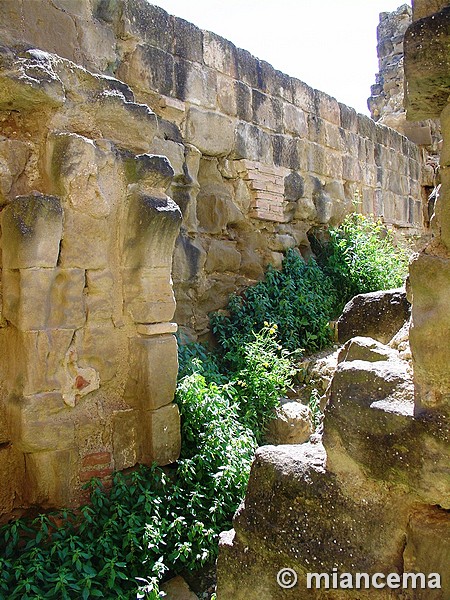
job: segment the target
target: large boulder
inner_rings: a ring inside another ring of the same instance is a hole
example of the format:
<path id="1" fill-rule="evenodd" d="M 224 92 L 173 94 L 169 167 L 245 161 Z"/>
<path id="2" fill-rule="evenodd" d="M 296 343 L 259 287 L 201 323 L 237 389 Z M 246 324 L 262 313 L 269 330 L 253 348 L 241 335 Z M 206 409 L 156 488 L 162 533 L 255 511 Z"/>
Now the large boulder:
<path id="1" fill-rule="evenodd" d="M 371 337 L 384 344 L 388 343 L 401 328 L 410 315 L 410 306 L 403 288 L 360 294 L 351 299 L 346 305 L 337 323 L 338 333 L 338 342 L 343 343 L 356 336 L 364 336 Z"/>
<path id="2" fill-rule="evenodd" d="M 307 441 L 313 432 L 312 415 L 309 407 L 296 400 L 283 399 L 280 404 L 275 410 L 275 416 L 269 423 L 266 435 L 266 441 L 270 444 L 300 444 Z"/>

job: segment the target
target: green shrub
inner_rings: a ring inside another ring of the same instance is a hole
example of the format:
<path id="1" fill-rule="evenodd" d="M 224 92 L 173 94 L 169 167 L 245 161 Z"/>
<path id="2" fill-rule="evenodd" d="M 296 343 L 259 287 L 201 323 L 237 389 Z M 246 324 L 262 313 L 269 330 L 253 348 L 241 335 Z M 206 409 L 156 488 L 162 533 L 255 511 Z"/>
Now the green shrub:
<path id="1" fill-rule="evenodd" d="M 330 344 L 331 334 L 328 324 L 335 307 L 335 291 L 331 281 L 312 258 L 307 264 L 294 250 L 288 250 L 281 271 L 269 266 L 265 279 L 254 286 L 247 289 L 242 296 L 233 296 L 228 306 L 228 315 L 216 314 L 211 317 L 212 329 L 222 349 L 226 352 L 235 353 L 244 343 L 252 338 L 253 331 L 260 331 L 266 321 L 277 325 L 281 344 L 289 351 L 304 349 L 312 352 L 323 348 Z"/>
<path id="2" fill-rule="evenodd" d="M 394 243 L 392 231 L 388 230 L 381 222 L 354 212 L 347 217 L 340 226 L 329 230 L 329 241 L 325 243 L 319 241 L 316 236 L 311 237 L 312 248 L 317 257 L 318 263 L 326 276 L 329 277 L 336 292 L 336 307 L 338 314 L 344 306 L 354 296 L 358 294 L 398 287 L 402 285 L 407 275 L 408 257 L 405 251 Z"/>

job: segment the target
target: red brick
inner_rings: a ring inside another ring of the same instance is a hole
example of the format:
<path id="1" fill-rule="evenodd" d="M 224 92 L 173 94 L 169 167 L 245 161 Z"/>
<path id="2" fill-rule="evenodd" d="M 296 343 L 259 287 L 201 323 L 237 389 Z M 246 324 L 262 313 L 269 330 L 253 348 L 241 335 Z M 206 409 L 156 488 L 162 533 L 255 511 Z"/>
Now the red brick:
<path id="1" fill-rule="evenodd" d="M 84 456 L 82 462 L 83 466 L 92 466 L 102 464 L 109 465 L 111 462 L 111 453 L 107 452 L 97 452 Z"/>

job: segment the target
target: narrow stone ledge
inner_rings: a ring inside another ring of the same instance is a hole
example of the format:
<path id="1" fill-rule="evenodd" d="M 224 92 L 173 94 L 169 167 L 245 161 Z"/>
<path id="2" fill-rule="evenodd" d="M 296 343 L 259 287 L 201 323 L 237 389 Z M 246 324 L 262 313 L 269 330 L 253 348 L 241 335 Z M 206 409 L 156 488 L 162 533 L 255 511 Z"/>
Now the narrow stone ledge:
<path id="1" fill-rule="evenodd" d="M 176 333 L 178 329 L 178 324 L 169 322 L 168 323 L 146 324 L 139 324 L 137 327 L 137 333 L 146 336 L 154 336 L 166 334 L 171 334 Z"/>

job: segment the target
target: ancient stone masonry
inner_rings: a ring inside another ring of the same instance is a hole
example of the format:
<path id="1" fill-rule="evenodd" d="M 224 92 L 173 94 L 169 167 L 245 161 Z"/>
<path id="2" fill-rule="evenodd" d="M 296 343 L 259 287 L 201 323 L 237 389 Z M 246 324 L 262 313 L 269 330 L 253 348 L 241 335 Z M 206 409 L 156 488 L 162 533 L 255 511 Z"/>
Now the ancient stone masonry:
<path id="1" fill-rule="evenodd" d="M 135 103 L 130 87 L 115 79 L 94 74 L 68 60 L 39 50 L 2 48 L 0 54 L 0 125 L 2 304 L 0 332 L 1 377 L 0 414 L 0 515 L 28 505 L 54 506 L 78 503 L 82 484 L 93 476 L 105 478 L 115 469 L 133 467 L 137 462 L 167 464 L 178 458 L 180 442 L 178 409 L 173 400 L 177 369 L 176 326 L 171 322 L 176 308 L 171 283 L 172 252 L 182 217 L 178 206 L 165 194 L 174 173 L 167 158 L 149 153 L 158 118 L 146 105 Z"/>
<path id="2" fill-rule="evenodd" d="M 168 192 L 183 211 L 183 225 L 176 243 L 173 274 L 177 308 L 175 318 L 188 340 L 209 331 L 208 313 L 225 306 L 231 294 L 260 279 L 269 263 L 280 266 L 284 250 L 294 247 L 307 254 L 309 247 L 307 233 L 312 227 L 339 223 L 346 213 L 354 209 L 376 214 L 405 233 L 418 233 L 422 226 L 422 159 L 417 147 L 404 137 L 301 82 L 286 75 L 215 34 L 200 29 L 143 0 L 94 1 L 44 0 L 4 0 L 0 23 L 4 43 L 21 43 L 56 53 L 95 72 L 107 73 L 130 85 L 137 101 L 147 104 L 157 116 L 158 127 L 148 151 L 168 157 L 175 173 Z M 48 36 L 37 24 L 41 21 L 52 24 L 56 35 Z"/>
<path id="3" fill-rule="evenodd" d="M 5 484 L 0 489 L 1 513 L 32 504 L 51 505 L 77 502 L 82 481 L 142 462 L 165 464 L 177 459 L 180 441 L 178 408 L 172 403 L 177 368 L 176 321 L 187 340 L 209 332 L 209 313 L 226 305 L 232 292 L 239 291 L 262 277 L 269 262 L 279 267 L 287 247 L 309 253 L 308 231 L 313 227 L 338 224 L 351 209 L 374 214 L 407 234 L 421 231 L 423 168 L 419 148 L 405 137 L 281 72 L 213 33 L 203 31 L 142 0 L 3 0 L 0 15 L 0 178 L 2 274 L 0 412 L 0 467 Z"/>
<path id="4" fill-rule="evenodd" d="M 377 122 L 388 126 L 405 135 L 419 146 L 422 154 L 424 166 L 422 173 L 422 181 L 424 197 L 424 208 L 427 209 L 427 200 L 433 190 L 440 182 L 438 170 L 439 160 L 439 155 L 442 145 L 442 137 L 439 119 L 427 119 L 414 122 L 406 119 L 406 111 L 404 105 L 404 91 L 405 87 L 404 68 L 404 50 L 403 45 L 405 32 L 412 21 L 412 10 L 409 5 L 405 4 L 392 13 L 385 12 L 380 14 L 380 22 L 377 29 L 378 44 L 377 49 L 379 61 L 379 72 L 376 77 L 376 84 L 371 87 L 371 96 L 368 100 L 368 105 L 373 119 Z M 424 224 L 428 227 L 432 209 L 430 205 L 430 214 L 424 210 Z"/>
<path id="5" fill-rule="evenodd" d="M 410 265 L 412 312 L 409 352 L 406 345 L 404 326 L 387 345 L 368 337 L 352 337 L 338 354 L 338 365 L 329 388 L 322 442 L 316 437 L 298 446 L 265 446 L 257 451 L 245 500 L 234 518 L 234 529 L 222 535 L 218 566 L 218 600 L 349 599 L 360 600 L 402 598 L 414 600 L 446 600 L 450 593 L 450 574 L 448 567 L 450 552 L 450 448 L 449 433 L 450 395 L 449 360 L 450 319 L 450 151 L 450 63 L 448 49 L 450 37 L 450 3 L 437 0 L 415 0 L 412 24 L 405 33 L 405 74 L 408 85 L 407 115 L 412 121 L 440 118 L 444 142 L 441 158 L 442 185 L 432 220 L 433 239 Z M 339 585 L 343 573 L 393 574 L 394 587 L 384 579 L 382 589 Z M 429 583 L 431 573 L 440 574 L 431 587 L 421 584 L 401 590 L 404 573 L 424 573 L 424 583 Z M 331 578 L 336 572 L 338 585 L 327 588 L 325 577 L 318 588 L 307 588 L 307 573 L 325 573 Z M 276 576 L 282 568 L 294 569 L 299 579 L 293 587 L 280 587 Z"/>

